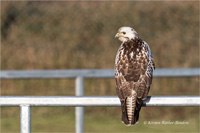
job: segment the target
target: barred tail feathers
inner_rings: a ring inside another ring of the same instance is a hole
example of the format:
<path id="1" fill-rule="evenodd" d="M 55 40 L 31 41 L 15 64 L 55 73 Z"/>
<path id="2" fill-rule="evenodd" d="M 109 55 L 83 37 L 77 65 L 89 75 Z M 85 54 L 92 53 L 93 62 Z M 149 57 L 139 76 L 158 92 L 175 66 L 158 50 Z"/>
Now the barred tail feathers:
<path id="1" fill-rule="evenodd" d="M 139 112 L 141 107 L 140 104 L 138 108 L 138 105 L 137 100 L 136 93 L 131 93 L 133 94 L 132 97 L 127 97 L 125 100 L 121 101 L 122 113 L 122 122 L 128 126 L 129 126 L 133 125 L 137 123 L 139 119 Z"/>

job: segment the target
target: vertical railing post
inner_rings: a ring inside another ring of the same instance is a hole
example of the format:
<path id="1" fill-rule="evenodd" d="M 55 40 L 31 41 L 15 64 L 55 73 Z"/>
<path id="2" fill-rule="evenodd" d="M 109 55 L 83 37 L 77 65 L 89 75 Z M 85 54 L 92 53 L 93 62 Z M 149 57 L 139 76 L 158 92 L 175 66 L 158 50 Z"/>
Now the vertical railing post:
<path id="1" fill-rule="evenodd" d="M 84 131 L 84 107 L 75 107 L 75 118 L 76 116 L 75 121 L 75 123 L 76 133 L 83 133 Z M 83 96 L 84 94 L 84 78 L 81 76 L 80 76 L 76 78 L 76 85 L 75 83 L 76 91 L 75 89 L 76 93 L 76 96 Z"/>
<path id="2" fill-rule="evenodd" d="M 31 133 L 31 107 L 28 105 L 20 105 L 20 133 Z"/>

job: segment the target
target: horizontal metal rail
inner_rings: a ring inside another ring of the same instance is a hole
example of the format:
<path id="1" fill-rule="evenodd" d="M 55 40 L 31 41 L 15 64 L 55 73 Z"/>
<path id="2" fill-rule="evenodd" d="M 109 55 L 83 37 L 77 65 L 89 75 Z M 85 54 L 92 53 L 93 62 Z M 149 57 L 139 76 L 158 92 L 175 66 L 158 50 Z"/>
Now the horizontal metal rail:
<path id="1" fill-rule="evenodd" d="M 118 98 L 119 97 L 113 96 L 0 96 L 0 106 L 27 106 L 25 105 L 32 106 L 74 106 L 78 107 L 87 106 L 120 106 L 120 102 Z M 149 107 L 156 106 L 164 107 L 167 106 L 176 106 L 174 107 L 180 106 L 191 107 L 196 106 L 200 106 L 200 96 L 148 96 L 148 98 L 144 101 L 143 106 Z"/>
<path id="2" fill-rule="evenodd" d="M 73 69 L 69 70 L 4 70 L 0 71 L 0 78 L 3 79 L 21 79 L 40 78 L 74 78 L 78 77 L 93 78 L 113 78 L 114 76 L 114 70 L 112 69 Z M 200 76 L 200 68 L 164 68 L 160 69 L 156 69 L 153 74 L 154 74 L 154 77 L 195 77 Z"/>
<path id="3" fill-rule="evenodd" d="M 21 125 L 20 132 L 23 133 L 31 133 L 31 106 L 72 106 L 76 107 L 76 133 L 82 133 L 84 124 L 84 110 L 83 106 L 120 106 L 120 100 L 115 96 L 83 96 L 84 92 L 84 78 L 114 78 L 114 69 L 79 69 L 77 70 L 74 69 L 70 70 L 6 70 L 0 71 L 0 79 L 41 79 L 64 78 L 76 78 L 76 96 L 0 96 L 0 106 L 20 106 L 20 121 Z M 200 106 L 200 96 L 148 96 L 148 98 L 144 101 L 143 106 L 151 107 L 152 106 L 184 106 L 189 107 Z M 154 72 L 154 77 L 200 77 L 200 68 L 172 68 L 170 69 L 166 68 L 161 69 L 156 69 Z"/>

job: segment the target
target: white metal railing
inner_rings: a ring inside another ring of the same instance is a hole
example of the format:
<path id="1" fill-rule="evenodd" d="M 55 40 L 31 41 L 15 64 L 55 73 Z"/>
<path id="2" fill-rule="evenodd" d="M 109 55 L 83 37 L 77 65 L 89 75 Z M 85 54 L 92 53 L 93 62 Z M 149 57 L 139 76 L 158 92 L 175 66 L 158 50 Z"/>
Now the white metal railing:
<path id="1" fill-rule="evenodd" d="M 113 78 L 114 76 L 114 70 L 112 69 L 71 69 L 67 70 L 7 70 L 1 71 L 1 79 L 23 79 L 42 78 L 46 78 L 44 79 L 51 78 L 75 78 L 79 77 L 90 78 Z M 153 72 L 154 77 L 190 77 L 199 76 L 200 74 L 200 68 L 166 68 L 158 69 L 158 68 Z"/>
<path id="2" fill-rule="evenodd" d="M 76 96 L 1 96 L 0 99 L 0 106 L 20 106 L 20 132 L 23 133 L 30 133 L 31 131 L 31 106 L 73 106 L 77 107 L 78 106 L 80 108 L 84 106 L 120 106 L 120 102 L 118 98 L 115 96 L 84 96 L 80 97 Z M 191 107 L 200 106 L 200 96 L 148 96 L 148 98 L 144 101 L 143 106 L 148 106 L 146 107 L 155 106 L 161 106 L 159 107 L 166 106 L 182 106 Z M 81 126 L 77 125 L 80 129 L 77 131 L 82 132 L 83 132 L 83 123 L 77 123 L 76 121 L 76 124 L 81 124 Z M 84 114 L 80 114 L 80 112 L 76 112 L 76 115 L 81 115 L 83 116 L 78 117 L 76 117 L 78 120 L 84 116 L 82 115 Z M 77 121 L 80 122 L 82 121 Z"/>
<path id="3" fill-rule="evenodd" d="M 118 97 L 116 96 L 1 96 L 0 99 L 0 106 L 72 106 L 76 107 L 91 106 L 120 106 L 120 102 Z M 199 106 L 200 104 L 200 96 L 196 95 L 197 96 L 148 96 L 146 100 L 143 102 L 143 106 L 148 107 L 157 106 L 161 107 L 165 106 L 179 106 L 192 107 Z"/>
<path id="4" fill-rule="evenodd" d="M 84 132 L 84 121 L 83 123 L 84 115 L 84 110 L 83 106 L 120 106 L 119 101 L 117 97 L 82 97 L 84 94 L 84 78 L 114 78 L 114 69 L 88 69 L 76 70 L 71 70 L 9 70 L 5 70 L 0 72 L 0 79 L 22 79 L 45 78 L 76 78 L 76 87 L 75 89 L 76 93 L 76 97 L 47 96 L 0 96 L 0 106 L 20 106 L 20 133 L 30 133 L 31 129 L 30 123 L 31 121 L 30 112 L 31 114 L 31 106 L 76 106 L 76 133 L 80 133 Z M 144 106 L 200 106 L 200 96 L 154 96 L 150 97 L 144 102 Z M 195 77 L 200 76 L 200 68 L 183 68 L 169 69 L 165 68 L 163 69 L 156 69 L 154 72 L 154 77 Z"/>

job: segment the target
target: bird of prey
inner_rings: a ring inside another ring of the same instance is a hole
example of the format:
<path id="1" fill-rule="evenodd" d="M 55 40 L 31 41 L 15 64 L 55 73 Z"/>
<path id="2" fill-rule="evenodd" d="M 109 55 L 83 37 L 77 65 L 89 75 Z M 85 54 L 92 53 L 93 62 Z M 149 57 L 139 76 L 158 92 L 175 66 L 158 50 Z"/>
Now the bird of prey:
<path id="1" fill-rule="evenodd" d="M 115 73 L 116 91 L 121 103 L 122 115 L 122 122 L 128 126 L 129 126 L 133 125 L 137 123 L 139 119 L 139 113 L 143 102 L 147 97 L 152 81 L 153 71 L 155 67 L 150 48 L 148 44 L 144 41 L 142 40 L 138 34 L 133 28 L 129 27 L 121 27 L 115 37 L 119 39 L 122 43 L 118 50 L 115 60 Z"/>

